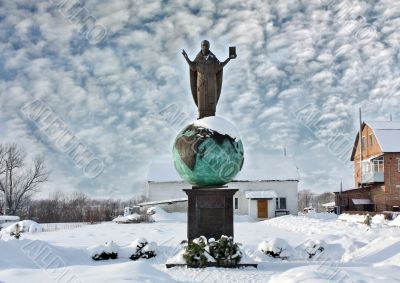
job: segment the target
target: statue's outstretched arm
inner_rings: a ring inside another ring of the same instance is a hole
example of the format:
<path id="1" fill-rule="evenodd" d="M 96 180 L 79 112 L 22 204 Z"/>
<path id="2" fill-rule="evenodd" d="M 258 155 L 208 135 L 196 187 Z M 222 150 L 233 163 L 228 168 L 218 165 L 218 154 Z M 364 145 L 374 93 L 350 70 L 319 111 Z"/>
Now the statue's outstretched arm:
<path id="1" fill-rule="evenodd" d="M 188 56 L 184 49 L 182 50 L 182 54 L 186 60 L 191 70 L 195 71 L 196 70 L 196 66 L 195 66 L 196 64 L 188 58 Z"/>
<path id="2" fill-rule="evenodd" d="M 218 70 L 218 71 L 222 69 L 222 68 L 232 59 L 228 57 L 225 61 L 219 63 Z"/>
<path id="3" fill-rule="evenodd" d="M 223 62 L 219 64 L 219 68 L 218 68 L 219 70 L 223 68 L 231 59 L 234 59 L 238 56 L 235 54 L 230 54 L 228 58 Z"/>

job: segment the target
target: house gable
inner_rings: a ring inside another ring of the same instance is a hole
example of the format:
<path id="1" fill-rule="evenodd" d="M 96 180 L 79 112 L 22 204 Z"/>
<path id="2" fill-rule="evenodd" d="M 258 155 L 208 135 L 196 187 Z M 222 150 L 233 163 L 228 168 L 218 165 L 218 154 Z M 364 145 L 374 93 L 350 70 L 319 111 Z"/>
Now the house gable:
<path id="1" fill-rule="evenodd" d="M 369 157 L 377 156 L 383 153 L 383 151 L 378 138 L 375 133 L 374 129 L 369 125 L 369 122 L 363 122 L 361 129 L 362 129 L 362 136 L 365 140 L 364 148 L 363 152 L 362 159 L 371 158 Z M 356 137 L 353 148 L 351 157 L 350 161 L 359 160 L 360 156 L 360 152 L 359 145 L 360 147 L 359 138 L 359 131 L 356 136 Z"/>

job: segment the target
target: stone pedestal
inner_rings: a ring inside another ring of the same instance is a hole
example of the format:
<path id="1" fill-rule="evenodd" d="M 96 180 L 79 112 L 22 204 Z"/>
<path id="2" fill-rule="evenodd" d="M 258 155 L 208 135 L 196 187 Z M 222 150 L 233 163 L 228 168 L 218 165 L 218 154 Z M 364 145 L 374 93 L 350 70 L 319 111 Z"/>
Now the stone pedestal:
<path id="1" fill-rule="evenodd" d="M 239 189 L 229 189 L 226 187 L 221 186 L 219 187 L 192 187 L 192 189 L 186 189 L 182 190 L 188 195 L 188 223 L 187 236 L 189 241 L 201 236 L 218 239 L 223 235 L 229 236 L 233 236 L 233 196 Z"/>

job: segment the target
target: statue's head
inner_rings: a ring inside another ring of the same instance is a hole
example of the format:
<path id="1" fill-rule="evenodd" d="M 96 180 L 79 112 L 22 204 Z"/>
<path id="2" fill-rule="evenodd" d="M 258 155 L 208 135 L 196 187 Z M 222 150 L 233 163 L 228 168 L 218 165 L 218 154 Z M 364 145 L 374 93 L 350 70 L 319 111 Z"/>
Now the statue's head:
<path id="1" fill-rule="evenodd" d="M 205 40 L 204 39 L 201 43 L 201 49 L 203 54 L 208 54 L 209 52 L 210 45 L 209 41 Z"/>

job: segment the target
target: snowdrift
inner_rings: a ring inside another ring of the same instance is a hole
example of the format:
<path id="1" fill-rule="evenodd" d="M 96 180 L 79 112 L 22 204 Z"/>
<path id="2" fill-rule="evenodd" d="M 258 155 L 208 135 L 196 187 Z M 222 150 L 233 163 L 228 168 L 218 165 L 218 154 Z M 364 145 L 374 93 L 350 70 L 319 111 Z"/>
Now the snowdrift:
<path id="1" fill-rule="evenodd" d="M 5 234 L 15 233 L 17 229 L 17 225 L 19 227 L 20 231 L 20 232 L 24 233 L 28 232 L 33 233 L 38 232 L 42 232 L 43 230 L 42 226 L 34 221 L 30 220 L 25 220 L 14 223 L 13 223 L 0 231 L 0 233 Z"/>

